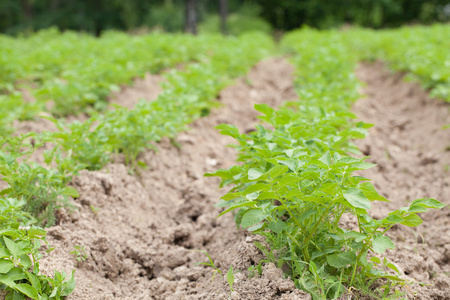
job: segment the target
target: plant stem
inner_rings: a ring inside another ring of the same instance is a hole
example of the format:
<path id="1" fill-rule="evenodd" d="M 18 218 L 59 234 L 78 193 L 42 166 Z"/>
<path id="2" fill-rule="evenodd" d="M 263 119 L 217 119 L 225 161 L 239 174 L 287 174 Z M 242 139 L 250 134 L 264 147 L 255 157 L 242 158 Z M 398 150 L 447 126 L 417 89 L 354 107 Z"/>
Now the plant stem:
<path id="1" fill-rule="evenodd" d="M 304 246 L 302 246 L 307 248 L 307 246 L 310 240 L 318 227 L 322 222 L 324 218 L 328 213 L 333 203 L 332 201 L 328 206 L 324 212 L 321 216 L 320 218 L 316 223 L 314 227 L 303 243 Z M 309 263 L 309 260 L 308 261 Z"/>

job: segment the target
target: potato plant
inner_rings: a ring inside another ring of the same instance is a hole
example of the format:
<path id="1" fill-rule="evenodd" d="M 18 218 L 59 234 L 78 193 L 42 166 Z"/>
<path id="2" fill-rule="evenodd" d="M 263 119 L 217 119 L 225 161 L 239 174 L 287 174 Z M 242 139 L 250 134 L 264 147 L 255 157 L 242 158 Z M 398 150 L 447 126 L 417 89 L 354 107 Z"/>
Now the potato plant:
<path id="1" fill-rule="evenodd" d="M 0 59 L 2 67 L 0 74 L 0 93 L 10 94 L 22 87 L 31 88 L 31 94 L 42 104 L 53 101 L 52 113 L 56 116 L 63 116 L 96 110 L 102 110 L 107 106 L 106 98 L 110 93 L 119 89 L 120 85 L 130 84 L 133 78 L 142 76 L 147 72 L 158 72 L 165 68 L 172 67 L 178 64 L 203 59 L 211 45 L 216 45 L 210 37 L 193 38 L 187 35 L 154 34 L 142 36 L 130 36 L 124 33 L 116 32 L 106 32 L 99 39 L 90 35 L 68 31 L 61 33 L 54 28 L 50 28 L 39 32 L 28 37 L 20 37 L 14 38 L 0 35 Z"/>
<path id="2" fill-rule="evenodd" d="M 75 189 L 67 186 L 67 185 L 79 169 L 73 166 L 69 171 L 64 173 L 57 169 L 49 169 L 34 162 L 29 162 L 29 156 L 45 142 L 41 137 L 34 133 L 31 133 L 17 137 L 13 137 L 5 139 L 0 139 L 0 179 L 9 185 L 4 189 L 0 191 L 0 196 L 18 199 L 23 202 L 22 209 L 27 212 L 31 213 L 36 219 L 39 225 L 49 227 L 55 224 L 55 210 L 62 207 L 73 208 L 69 200 L 69 196 L 75 197 L 79 196 Z M 33 139 L 33 143 L 29 143 L 30 139 Z"/>
<path id="3" fill-rule="evenodd" d="M 369 216 L 373 201 L 389 201 L 376 191 L 370 179 L 355 175 L 355 171 L 371 168 L 375 164 L 367 163 L 353 144 L 351 140 L 364 138 L 371 125 L 353 121 L 355 117 L 348 109 L 350 104 L 358 98 L 357 89 L 359 85 L 353 74 L 355 61 L 339 36 L 333 33 L 318 33 L 312 30 L 303 30 L 286 36 L 282 43 L 283 47 L 293 55 L 292 60 L 297 68 L 296 82 L 300 100 L 287 103 L 277 111 L 264 104 L 254 106 L 263 115 L 259 117 L 267 126 L 257 125 L 257 131 L 242 135 L 234 125 L 221 124 L 217 127 L 222 134 L 230 136 L 238 141 L 238 160 L 242 164 L 204 175 L 221 177 L 221 186 L 232 185 L 231 189 L 217 205 L 226 208 L 219 216 L 234 211 L 236 225 L 267 238 L 270 249 L 259 248 L 294 280 L 296 286 L 310 293 L 314 299 L 335 299 L 341 296 L 345 289 L 352 287 L 361 291 L 370 290 L 372 283 L 377 280 L 384 282 L 382 288 L 375 291 L 381 298 L 397 292 L 391 288 L 395 284 L 404 284 L 394 263 L 378 258 L 388 249 L 395 249 L 394 244 L 386 234 L 391 227 L 397 224 L 413 227 L 423 223 L 418 214 L 432 208 L 440 209 L 445 206 L 437 200 L 428 198 L 414 200 L 409 206 L 392 212 L 380 221 Z M 341 221 L 344 215 L 352 215 L 355 221 L 353 226 L 347 226 Z"/>
<path id="4" fill-rule="evenodd" d="M 39 264 L 39 260 L 43 255 L 39 252 L 42 242 L 46 243 L 45 238 L 46 234 L 45 230 L 35 226 L 33 218 L 27 213 L 23 212 L 22 206 L 26 204 L 25 200 L 20 200 L 1 196 L 0 201 L 0 287 L 7 291 L 6 300 L 44 299 L 55 300 L 62 299 L 70 294 L 75 287 L 74 276 L 73 271 L 69 279 L 64 272 L 55 271 L 55 275 L 51 277 L 40 274 Z"/>
<path id="5" fill-rule="evenodd" d="M 228 38 L 218 35 L 202 35 L 197 37 L 181 34 L 167 34 L 155 33 L 138 36 L 131 36 L 125 33 L 110 31 L 104 33 L 99 39 L 87 34 L 66 31 L 62 34 L 56 28 L 49 28 L 27 37 L 12 37 L 0 35 L 0 94 L 11 95 L 20 92 L 20 88 L 27 87 L 43 109 L 46 102 L 52 114 L 57 117 L 83 113 L 91 114 L 95 111 L 104 111 L 107 105 L 107 97 L 114 91 L 119 90 L 121 85 L 131 84 L 134 78 L 144 76 L 146 72 L 156 73 L 183 63 L 208 61 L 210 54 L 228 55 L 224 50 L 239 51 L 231 48 L 240 47 L 239 42 L 245 39 Z M 240 66 L 222 64 L 229 74 Z M 269 38 L 260 45 L 253 42 L 255 48 L 266 48 Z M 245 44 L 253 43 L 248 38 Z M 238 56 L 237 61 L 244 62 Z M 255 41 L 262 41 L 257 36 Z M 257 49 L 256 53 L 260 53 L 261 49 Z"/>
<path id="6" fill-rule="evenodd" d="M 297 285 L 319 298 L 337 298 L 348 287 L 369 281 L 375 278 L 384 278 L 400 282 L 397 267 L 391 263 L 385 263 L 385 267 L 394 271 L 390 272 L 374 267 L 379 261 L 377 257 L 369 259 L 369 254 L 382 254 L 388 249 L 394 249 L 394 244 L 385 234 L 395 223 L 413 227 L 423 222 L 417 214 L 431 208 L 443 208 L 443 204 L 434 199 L 425 198 L 413 201 L 409 206 L 392 212 L 381 220 L 372 219 L 368 214 L 372 201 L 388 201 L 377 193 L 369 179 L 353 175 L 354 171 L 366 169 L 375 166 L 361 158 L 355 158 L 346 154 L 347 141 L 356 137 L 351 131 L 327 126 L 332 120 L 339 124 L 339 117 L 324 116 L 313 122 L 303 122 L 298 113 L 287 109 L 276 111 L 266 106 L 258 106 L 258 110 L 264 112 L 264 118 L 275 130 L 266 129 L 260 125 L 255 133 L 241 134 L 232 125 L 219 125 L 221 133 L 235 138 L 239 143 L 239 160 L 246 162 L 242 165 L 208 174 L 221 177 L 223 185 L 234 184 L 234 188 L 221 199 L 220 206 L 229 207 L 219 215 L 236 210 L 236 225 L 267 237 L 274 251 L 278 253 L 276 260 L 279 267 L 288 266 L 289 272 Z M 353 214 L 356 218 L 355 229 L 342 226 L 341 219 L 344 214 Z M 354 129 L 363 129 L 364 125 L 360 124 Z M 324 281 L 317 282 L 316 276 Z"/>
<path id="7" fill-rule="evenodd" d="M 20 115 L 24 118 L 34 116 L 33 105 L 25 106 L 15 114 L 8 114 L 3 126 L 5 134 L 0 140 L 0 178 L 9 185 L 0 192 L 1 199 L 18 199 L 14 209 L 17 213 L 31 218 L 28 213 L 34 216 L 40 226 L 52 226 L 55 222 L 55 211 L 61 207 L 72 208 L 69 196 L 78 197 L 77 191 L 67 185 L 79 170 L 87 168 L 91 170 L 101 169 L 109 160 L 112 153 L 123 153 L 128 164 L 133 168 L 141 164 L 137 160 L 139 154 L 146 149 L 150 148 L 163 137 L 173 138 L 179 131 L 186 129 L 186 125 L 195 119 L 208 114 L 210 109 L 217 104 L 213 100 L 221 89 L 232 82 L 233 78 L 246 73 L 251 66 L 269 54 L 273 46 L 273 42 L 268 36 L 255 34 L 251 39 L 247 36 L 239 38 L 226 38 L 219 36 L 201 37 L 197 39 L 186 36 L 179 36 L 180 41 L 187 39 L 191 41 L 187 45 L 199 62 L 186 66 L 183 70 L 168 72 L 163 94 L 154 102 L 141 101 L 133 110 L 118 106 L 102 114 L 91 112 L 92 118 L 85 122 L 73 122 L 69 124 L 60 119 L 48 118 L 56 124 L 58 131 L 39 134 L 33 133 L 9 138 L 11 122 Z M 4 262 L 0 267 L 1 288 L 9 292 L 7 299 L 23 299 L 27 297 L 34 299 L 59 299 L 70 294 L 74 287 L 73 276 L 67 281 L 64 274 L 56 272 L 54 279 L 39 275 L 38 253 L 39 245 L 36 235 L 31 236 L 28 228 L 31 221 L 23 218 L 14 223 L 16 231 L 11 237 L 4 233 L 11 231 L 6 223 L 0 223 L 0 233 L 4 232 L 3 246 L 9 249 L 4 251 Z M 52 77 L 63 70 L 48 73 L 39 74 L 49 79 L 40 85 L 41 90 L 48 83 L 54 82 L 67 88 L 73 84 L 75 98 L 69 97 L 69 102 L 57 106 L 56 115 L 64 115 L 64 105 L 69 105 L 76 113 L 78 108 L 93 105 L 94 102 L 73 102 L 82 98 L 83 88 L 77 89 L 77 85 L 83 84 L 84 76 L 77 82 L 65 85 Z M 31 162 L 30 157 L 34 151 L 46 143 L 54 145 L 44 155 L 46 166 Z M 171 39 L 166 48 L 160 45 L 164 51 L 187 52 Z M 160 53 L 167 61 L 160 61 L 161 66 L 169 66 L 177 60 Z M 9 106 L 14 107 L 9 98 L 12 94 L 4 96 Z M 122 64 L 133 65 L 127 58 L 123 57 Z M 39 237 L 42 241 L 46 232 L 39 229 Z M 118 35 L 123 42 L 131 38 L 124 35 Z M 60 98 L 73 94 L 63 92 Z M 191 56 L 183 56 L 183 60 L 191 60 Z M 128 75 L 136 74 L 136 69 L 132 69 Z M 102 70 L 108 73 L 112 70 L 106 68 Z M 5 85 L 6 87 L 14 89 L 14 85 Z M 146 43 L 152 41 L 152 37 L 148 37 Z M 164 37 L 165 42 L 169 42 L 169 37 Z M 96 96 L 105 94 L 95 92 Z M 32 257 L 31 262 L 25 256 Z M 155 58 L 155 64 L 159 61 Z"/>
<path id="8" fill-rule="evenodd" d="M 342 33 L 346 41 L 362 60 L 382 60 L 386 62 L 388 66 L 394 70 L 400 71 L 409 72 L 408 77 L 419 81 L 427 89 L 431 90 L 431 96 L 437 97 L 450 102 L 450 26 L 447 24 L 436 24 L 432 26 L 423 26 L 405 27 L 398 29 L 377 31 L 373 31 L 366 29 L 355 29 Z"/>
<path id="9" fill-rule="evenodd" d="M 60 131 L 50 135 L 57 146 L 50 156 L 59 164 L 64 160 L 72 161 L 71 165 L 84 164 L 89 170 L 97 170 L 104 166 L 109 160 L 112 153 L 124 153 L 127 164 L 135 168 L 138 164 L 137 157 L 145 149 L 155 147 L 151 144 L 157 142 L 163 137 L 174 138 L 178 132 L 186 129 L 186 125 L 195 119 L 207 114 L 211 108 L 217 105 L 214 99 L 221 89 L 230 83 L 234 77 L 245 74 L 250 67 L 269 54 L 273 46 L 271 39 L 264 35 L 253 34 L 250 40 L 247 35 L 239 38 L 229 38 L 216 49 L 201 62 L 189 65 L 182 70 L 174 70 L 166 75 L 167 81 L 164 85 L 162 94 L 154 101 L 141 101 L 132 109 L 118 106 L 102 115 L 96 115 L 88 121 L 83 123 L 75 122 L 66 125 L 63 121 L 54 120 Z M 223 42 L 224 37 L 216 37 L 216 43 Z"/>
<path id="10" fill-rule="evenodd" d="M 41 105 L 37 103 L 26 102 L 20 93 L 15 92 L 8 95 L 0 95 L 0 137 L 6 137 L 13 133 L 14 129 L 12 125 L 15 120 L 21 120 L 19 121 L 29 120 L 33 119 L 42 109 Z"/>

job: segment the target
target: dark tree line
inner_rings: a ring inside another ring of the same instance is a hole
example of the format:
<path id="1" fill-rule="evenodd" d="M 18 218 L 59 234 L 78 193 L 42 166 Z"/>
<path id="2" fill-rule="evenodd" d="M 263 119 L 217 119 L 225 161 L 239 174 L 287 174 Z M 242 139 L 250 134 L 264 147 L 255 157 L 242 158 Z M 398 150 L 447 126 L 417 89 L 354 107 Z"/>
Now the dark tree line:
<path id="1" fill-rule="evenodd" d="M 448 11 L 450 8 L 450 0 L 346 0 L 332 1 L 302 0 L 298 1 L 292 0 L 258 0 L 257 2 L 261 5 L 262 11 L 262 16 L 277 28 L 288 29 L 296 28 L 304 24 L 314 27 L 325 28 L 347 24 L 356 24 L 362 26 L 377 28 L 386 27 L 393 27 L 400 26 L 404 24 L 419 23 L 446 22 L 450 20 L 450 16 Z"/>
<path id="2" fill-rule="evenodd" d="M 288 30 L 299 27 L 305 24 L 313 27 L 326 28 L 347 24 L 354 24 L 376 28 L 396 26 L 413 23 L 429 23 L 439 21 L 448 21 L 450 17 L 450 0 L 342 0 L 336 1 L 322 0 L 140 0 L 0 0 L 0 32 L 15 34 L 22 32 L 29 32 L 52 26 L 56 26 L 63 30 L 69 29 L 86 31 L 98 34 L 103 30 L 109 29 L 130 30 L 141 27 L 157 27 L 169 31 L 180 31 L 185 30 L 193 33 L 197 31 L 197 22 L 209 14 L 216 14 L 221 16 L 221 31 L 226 32 L 226 16 L 234 12 L 239 12 L 243 5 L 250 4 L 258 7 L 259 16 L 269 22 L 275 30 Z"/>

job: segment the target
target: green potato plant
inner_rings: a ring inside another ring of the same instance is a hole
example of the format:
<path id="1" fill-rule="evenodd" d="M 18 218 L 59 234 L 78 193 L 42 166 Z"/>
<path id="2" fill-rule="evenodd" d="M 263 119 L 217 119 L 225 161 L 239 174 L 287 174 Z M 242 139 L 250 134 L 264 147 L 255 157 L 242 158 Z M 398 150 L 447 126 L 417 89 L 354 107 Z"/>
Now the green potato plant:
<path id="1" fill-rule="evenodd" d="M 269 55 L 273 46 L 273 42 L 268 36 L 255 34 L 250 40 L 247 35 L 239 38 L 225 38 L 218 36 L 214 38 L 218 47 L 209 55 L 205 56 L 201 62 L 188 65 L 182 70 L 174 70 L 165 75 L 167 80 L 164 85 L 162 94 L 154 101 L 141 101 L 132 109 L 118 106 L 102 115 L 97 114 L 84 123 L 76 122 L 69 124 L 59 120 L 51 119 L 58 126 L 59 132 L 50 134 L 48 139 L 56 144 L 55 149 L 48 153 L 48 163 L 53 160 L 58 166 L 62 165 L 66 167 L 83 165 L 90 170 L 99 170 L 108 163 L 113 153 L 124 153 L 127 165 L 136 168 L 140 163 L 138 159 L 139 154 L 145 150 L 155 148 L 154 144 L 164 137 L 174 138 L 178 132 L 187 129 L 187 125 L 194 120 L 209 113 L 210 109 L 218 105 L 214 100 L 217 94 L 236 77 L 245 74 L 256 62 Z"/>
<path id="2" fill-rule="evenodd" d="M 384 197 L 378 194 L 368 179 L 351 174 L 355 171 L 371 168 L 373 164 L 365 162 L 365 158 L 355 158 L 347 155 L 341 150 L 342 140 L 352 136 L 347 132 L 331 137 L 328 131 L 325 136 L 320 136 L 320 129 L 311 124 L 309 126 L 314 135 L 313 140 L 300 128 L 306 125 L 297 121 L 293 112 L 289 123 L 286 111 L 278 112 L 260 108 L 270 114 L 270 124 L 274 126 L 274 132 L 258 125 L 258 131 L 249 135 L 237 133 L 235 127 L 228 125 L 219 125 L 221 133 L 236 138 L 240 144 L 240 159 L 246 158 L 244 165 L 218 171 L 207 176 L 221 176 L 223 185 L 235 184 L 232 190 L 223 197 L 220 205 L 228 208 L 218 216 L 236 210 L 236 224 L 252 232 L 266 236 L 278 254 L 275 259 L 278 266 L 287 265 L 291 276 L 296 284 L 320 298 L 336 298 L 345 290 L 344 286 L 349 287 L 374 278 L 384 278 L 401 283 L 397 268 L 394 264 L 386 262 L 382 265 L 393 272 L 390 272 L 375 267 L 382 262 L 377 257 L 368 258 L 373 254 L 383 254 L 386 250 L 395 248 L 393 243 L 385 233 L 396 224 L 414 227 L 423 222 L 416 213 L 424 212 L 429 208 L 441 208 L 445 206 L 435 199 L 424 198 L 413 201 L 409 206 L 392 212 L 381 220 L 372 219 L 368 213 L 374 201 L 388 201 Z M 355 228 L 344 228 L 340 222 L 343 214 L 353 214 L 356 218 Z M 320 283 L 317 278 L 327 279 Z"/>
<path id="3" fill-rule="evenodd" d="M 140 37 L 132 37 L 117 33 L 110 33 L 98 40 L 88 36 L 72 33 L 60 34 L 51 29 L 28 38 L 12 39 L 0 36 L 0 43 L 7 39 L 10 43 L 0 50 L 2 66 L 11 70 L 7 77 L 8 82 L 0 85 L 2 102 L 0 106 L 9 109 L 1 112 L 0 134 L 4 136 L 0 140 L 0 179 L 8 185 L 0 192 L 1 199 L 18 199 L 14 211 L 23 216 L 34 216 L 33 224 L 50 227 L 56 223 L 55 213 L 60 207 L 73 208 L 69 197 L 79 197 L 76 190 L 68 186 L 73 177 L 82 169 L 97 170 L 105 166 L 115 153 L 124 153 L 127 164 L 133 169 L 142 164 L 138 159 L 140 153 L 165 137 L 173 138 L 193 120 L 208 114 L 211 108 L 217 105 L 213 100 L 221 89 L 231 83 L 233 79 L 247 72 L 255 63 L 271 53 L 273 42 L 267 35 L 257 35 L 227 38 L 218 35 L 200 37 L 155 35 Z M 9 291 L 7 299 L 60 299 L 70 294 L 74 287 L 73 274 L 68 280 L 64 273 L 56 272 L 53 278 L 39 275 L 39 239 L 44 242 L 45 230 L 39 229 L 39 236 L 30 234 L 25 228 L 32 222 L 24 219 L 14 224 L 18 231 L 11 236 L 0 237 L 0 244 L 7 248 L 0 264 L 0 288 Z M 155 102 L 142 101 L 132 109 L 117 106 L 101 114 L 96 112 L 104 109 L 106 96 L 120 84 L 129 82 L 133 77 L 142 75 L 147 71 L 156 71 L 186 61 L 196 61 L 180 70 L 175 70 L 166 74 L 167 81 L 162 94 Z M 35 117 L 50 98 L 55 105 L 51 110 L 55 117 L 87 111 L 92 117 L 85 122 L 68 123 L 60 119 L 45 117 L 56 124 L 58 130 L 54 132 L 33 133 L 11 137 L 12 130 L 11 123 L 16 119 L 26 119 Z M 25 104 L 17 90 L 17 79 L 34 83 L 32 93 L 37 100 L 34 104 Z M 45 145 L 52 145 L 44 154 L 45 165 L 30 162 L 35 150 Z M 84 260 L 83 247 L 73 251 L 78 259 Z M 0 232 L 10 232 L 9 226 L 0 222 Z M 93 52 L 84 56 L 72 55 L 76 51 L 82 53 L 85 49 Z M 227 276 L 231 289 L 233 282 L 232 267 Z M 43 48 L 33 49 L 33 43 L 46 44 Z M 72 57 L 84 57 L 80 61 Z M 109 49 L 116 49 L 113 54 Z M 32 257 L 31 262 L 26 257 Z"/>
<path id="4" fill-rule="evenodd" d="M 7 99 L 21 93 L 23 88 L 28 89 L 43 111 L 45 103 L 54 117 L 62 117 L 84 113 L 92 114 L 96 111 L 104 112 L 107 105 L 107 97 L 113 92 L 119 90 L 121 85 L 131 84 L 134 78 L 144 76 L 146 72 L 157 73 L 181 64 L 196 62 L 208 62 L 210 55 L 229 55 L 228 51 L 234 53 L 236 62 L 243 62 L 243 65 L 221 63 L 224 71 L 230 75 L 237 70 L 248 68 L 245 58 L 258 57 L 268 46 L 272 47 L 273 43 L 268 36 L 255 34 L 255 38 L 227 38 L 217 34 L 196 36 L 181 34 L 168 34 L 156 33 L 134 36 L 114 31 L 105 32 L 101 37 L 97 38 L 87 34 L 68 31 L 62 33 L 52 27 L 27 37 L 12 37 L 0 35 L 0 92 Z M 252 44 L 254 52 L 248 52 L 246 46 Z M 211 77 L 204 80 L 207 86 Z M 245 52 L 238 53 L 244 48 Z M 183 87 L 188 90 L 189 85 Z M 216 65 L 221 64 L 217 60 Z"/>
<path id="5" fill-rule="evenodd" d="M 75 286 L 73 271 L 69 279 L 64 272 L 56 271 L 54 276 L 50 277 L 40 274 L 39 265 L 39 260 L 42 256 L 39 250 L 43 242 L 46 243 L 45 238 L 46 234 L 45 230 L 35 226 L 33 218 L 27 213 L 23 212 L 22 207 L 25 203 L 25 201 L 0 196 L 0 288 L 8 292 L 5 300 L 43 299 L 56 300 L 62 299 L 72 293 Z"/>
<path id="6" fill-rule="evenodd" d="M 35 150 L 43 144 L 45 140 L 35 133 L 31 133 L 24 135 L 0 140 L 0 179 L 9 185 L 4 189 L 0 191 L 0 196 L 15 198 L 25 202 L 21 209 L 32 214 L 40 225 L 49 227 L 55 224 L 55 212 L 58 208 L 65 207 L 70 209 L 74 208 L 69 199 L 69 196 L 75 197 L 79 197 L 78 192 L 73 188 L 67 186 L 74 174 L 65 174 L 55 169 L 49 169 L 34 162 L 28 162 L 29 157 Z M 34 143 L 29 143 L 31 138 Z"/>
<path id="7" fill-rule="evenodd" d="M 263 115 L 259 117 L 267 126 L 257 125 L 256 131 L 242 135 L 235 126 L 223 124 L 217 126 L 221 134 L 236 138 L 239 165 L 204 175 L 221 177 L 221 187 L 231 185 L 230 191 L 222 197 L 217 206 L 226 208 L 219 216 L 233 211 L 237 225 L 251 232 L 265 236 L 271 249 L 266 249 L 260 244 L 256 246 L 267 255 L 267 260 L 273 262 L 292 278 L 297 287 L 309 292 L 314 299 L 337 299 L 349 288 L 364 292 L 374 293 L 381 298 L 398 293 L 393 287 L 398 284 L 405 284 L 394 264 L 379 257 L 387 250 L 396 248 L 387 233 L 396 223 L 414 228 L 423 222 L 418 214 L 432 208 L 439 209 L 446 206 L 433 198 L 416 199 L 408 206 L 391 212 L 384 219 L 376 220 L 369 216 L 373 201 L 389 201 L 376 191 L 369 179 L 354 174 L 354 172 L 374 167 L 374 163 L 367 163 L 351 140 L 364 138 L 372 125 L 354 121 L 355 117 L 349 110 L 351 103 L 359 98 L 358 88 L 360 84 L 354 76 L 356 61 L 341 35 L 334 32 L 318 32 L 308 28 L 285 35 L 281 43 L 282 49 L 291 55 L 291 60 L 296 67 L 296 87 L 300 100 L 288 102 L 277 110 L 262 103 L 254 107 Z M 353 216 L 354 224 L 350 227 L 341 221 L 345 215 Z M 382 287 L 373 292 L 370 287 L 375 281 L 381 282 Z"/>
<path id="8" fill-rule="evenodd" d="M 422 84 L 425 89 L 429 89 L 431 96 L 450 101 L 450 26 L 447 24 L 436 24 L 432 26 L 422 26 L 404 27 L 397 29 L 375 31 L 367 29 L 352 29 L 346 32 L 341 33 L 348 44 L 361 59 L 372 61 L 377 59 L 385 61 L 391 69 L 398 71 L 409 72 L 408 77 L 418 81 Z"/>

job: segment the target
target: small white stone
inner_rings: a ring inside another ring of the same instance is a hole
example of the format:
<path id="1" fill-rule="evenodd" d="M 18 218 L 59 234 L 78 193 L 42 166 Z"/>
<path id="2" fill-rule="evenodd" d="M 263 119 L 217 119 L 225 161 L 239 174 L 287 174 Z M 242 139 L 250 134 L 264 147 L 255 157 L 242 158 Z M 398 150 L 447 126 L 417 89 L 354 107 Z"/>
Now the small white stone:
<path id="1" fill-rule="evenodd" d="M 213 167 L 217 166 L 218 162 L 216 159 L 207 157 L 206 160 L 206 164 L 207 164 Z"/>

